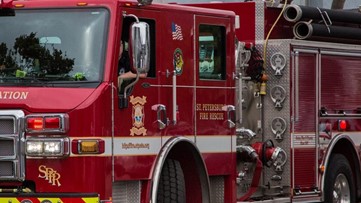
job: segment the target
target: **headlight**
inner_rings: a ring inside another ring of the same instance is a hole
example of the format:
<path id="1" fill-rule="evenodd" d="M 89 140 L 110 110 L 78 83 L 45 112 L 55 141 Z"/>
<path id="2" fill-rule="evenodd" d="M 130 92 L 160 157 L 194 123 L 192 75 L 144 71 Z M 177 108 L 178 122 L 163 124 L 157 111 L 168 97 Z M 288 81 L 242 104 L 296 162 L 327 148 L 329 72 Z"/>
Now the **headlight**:
<path id="1" fill-rule="evenodd" d="M 48 141 L 44 142 L 44 153 L 47 154 L 59 154 L 61 153 L 62 141 L 58 140 L 54 141 Z"/>
<path id="2" fill-rule="evenodd" d="M 43 152 L 43 143 L 39 141 L 27 141 L 26 148 L 27 155 L 28 154 L 39 154 Z"/>
<path id="3" fill-rule="evenodd" d="M 67 138 L 52 138 L 32 137 L 28 137 L 26 141 L 26 155 L 30 157 L 60 157 L 67 156 L 69 153 L 69 139 Z"/>

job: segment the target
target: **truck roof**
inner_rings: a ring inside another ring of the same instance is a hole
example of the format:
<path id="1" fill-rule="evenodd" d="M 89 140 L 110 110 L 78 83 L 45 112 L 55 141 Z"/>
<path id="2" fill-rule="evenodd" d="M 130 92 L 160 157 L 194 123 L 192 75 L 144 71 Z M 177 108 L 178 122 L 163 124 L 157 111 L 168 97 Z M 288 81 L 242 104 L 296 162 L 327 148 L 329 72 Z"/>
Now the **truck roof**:
<path id="1" fill-rule="evenodd" d="M 90 6 L 103 6 L 108 7 L 112 5 L 114 6 L 118 4 L 131 7 L 140 7 L 138 2 L 134 0 L 22 0 L 18 1 L 14 1 L 12 5 L 17 5 L 16 8 L 39 7 L 52 7 L 57 8 L 75 6 L 83 7 Z M 197 14 L 215 16 L 224 16 L 226 17 L 235 16 L 235 13 L 232 11 L 210 8 L 203 8 L 197 7 L 190 5 L 185 5 L 173 3 L 167 4 L 157 3 L 153 3 L 145 7 L 148 9 L 161 10 L 165 10 L 179 12 L 187 12 Z"/>

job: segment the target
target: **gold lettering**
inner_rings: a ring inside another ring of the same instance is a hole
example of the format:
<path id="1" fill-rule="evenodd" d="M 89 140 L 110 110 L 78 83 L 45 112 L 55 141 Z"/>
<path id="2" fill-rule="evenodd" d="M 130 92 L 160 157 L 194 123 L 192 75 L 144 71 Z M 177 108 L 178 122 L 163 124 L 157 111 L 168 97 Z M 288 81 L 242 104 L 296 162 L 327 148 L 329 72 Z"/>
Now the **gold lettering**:
<path id="1" fill-rule="evenodd" d="M 225 114 L 221 113 L 210 113 L 210 120 L 223 120 L 223 115 Z"/>
<path id="2" fill-rule="evenodd" d="M 52 172 L 49 176 L 49 183 L 53 183 L 51 184 L 54 185 L 61 186 L 59 179 L 60 179 L 61 175 L 54 170 L 52 170 Z"/>
<path id="3" fill-rule="evenodd" d="M 55 185 L 60 186 L 61 186 L 60 179 L 61 175 L 55 170 L 51 168 L 49 168 L 43 165 L 40 165 L 38 169 L 40 173 L 38 176 L 40 178 L 42 178 L 49 181 L 47 182 L 55 186 Z"/>
<path id="4" fill-rule="evenodd" d="M 222 108 L 226 105 L 222 104 L 196 104 L 196 111 L 201 111 L 199 114 L 199 119 L 202 120 L 224 120 L 224 111 Z"/>
<path id="5" fill-rule="evenodd" d="M 200 105 L 199 107 L 197 103 L 197 110 L 210 111 L 223 111 L 222 108 L 222 107 L 226 105 L 223 104 L 202 104 L 202 106 L 200 109 Z"/>
<path id="6" fill-rule="evenodd" d="M 38 169 L 40 173 L 44 174 L 42 177 L 39 173 L 39 176 L 37 177 L 41 178 L 45 178 L 47 173 L 46 171 L 46 169 L 47 171 L 46 166 L 42 165 L 40 165 Z"/>
<path id="7" fill-rule="evenodd" d="M 208 120 L 208 113 L 204 112 L 200 112 L 200 120 Z"/>
<path id="8" fill-rule="evenodd" d="M 49 183 L 52 183 L 52 177 L 55 172 L 52 168 L 47 168 L 47 174 L 45 180 L 48 180 Z"/>
<path id="9" fill-rule="evenodd" d="M 201 109 L 201 104 L 196 104 L 196 111 L 200 111 Z"/>
<path id="10" fill-rule="evenodd" d="M 203 111 L 207 111 L 207 104 L 202 104 L 202 109 Z"/>

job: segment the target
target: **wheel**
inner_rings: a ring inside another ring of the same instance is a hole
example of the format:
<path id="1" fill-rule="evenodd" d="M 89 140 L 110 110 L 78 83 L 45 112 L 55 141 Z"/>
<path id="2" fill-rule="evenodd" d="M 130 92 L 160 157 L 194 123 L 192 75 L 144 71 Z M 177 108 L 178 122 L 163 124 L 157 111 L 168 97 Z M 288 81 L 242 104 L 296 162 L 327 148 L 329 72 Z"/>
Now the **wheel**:
<path id="1" fill-rule="evenodd" d="M 324 192 L 325 202 L 329 203 L 333 202 L 334 203 L 355 203 L 356 197 L 355 190 L 355 186 L 354 182 L 351 168 L 349 163 L 347 159 L 344 155 L 340 154 L 333 154 L 330 158 L 325 177 L 325 185 Z"/>
<path id="2" fill-rule="evenodd" d="M 167 159 L 163 166 L 159 183 L 158 187 L 157 198 L 157 202 L 160 203 L 185 203 L 186 201 L 185 190 L 185 186 L 184 175 L 180 164 L 177 160 Z"/>

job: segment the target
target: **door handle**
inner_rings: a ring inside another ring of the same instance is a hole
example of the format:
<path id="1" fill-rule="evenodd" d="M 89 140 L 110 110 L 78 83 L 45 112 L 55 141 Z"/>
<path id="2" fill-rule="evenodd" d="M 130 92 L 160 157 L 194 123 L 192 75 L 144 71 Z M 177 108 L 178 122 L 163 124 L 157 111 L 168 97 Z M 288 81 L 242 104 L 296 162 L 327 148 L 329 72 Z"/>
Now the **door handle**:
<path id="1" fill-rule="evenodd" d="M 153 110 L 157 112 L 157 121 L 156 121 L 158 125 L 158 129 L 162 130 L 163 129 L 168 125 L 168 119 L 166 113 L 166 109 L 165 105 L 161 104 L 156 104 L 151 107 L 152 109 Z"/>
<path id="2" fill-rule="evenodd" d="M 236 124 L 235 123 L 235 119 L 236 121 L 235 116 L 236 118 L 235 111 L 235 106 L 231 105 L 227 105 L 222 107 L 222 110 L 227 112 L 227 118 L 228 128 L 234 128 Z"/>

